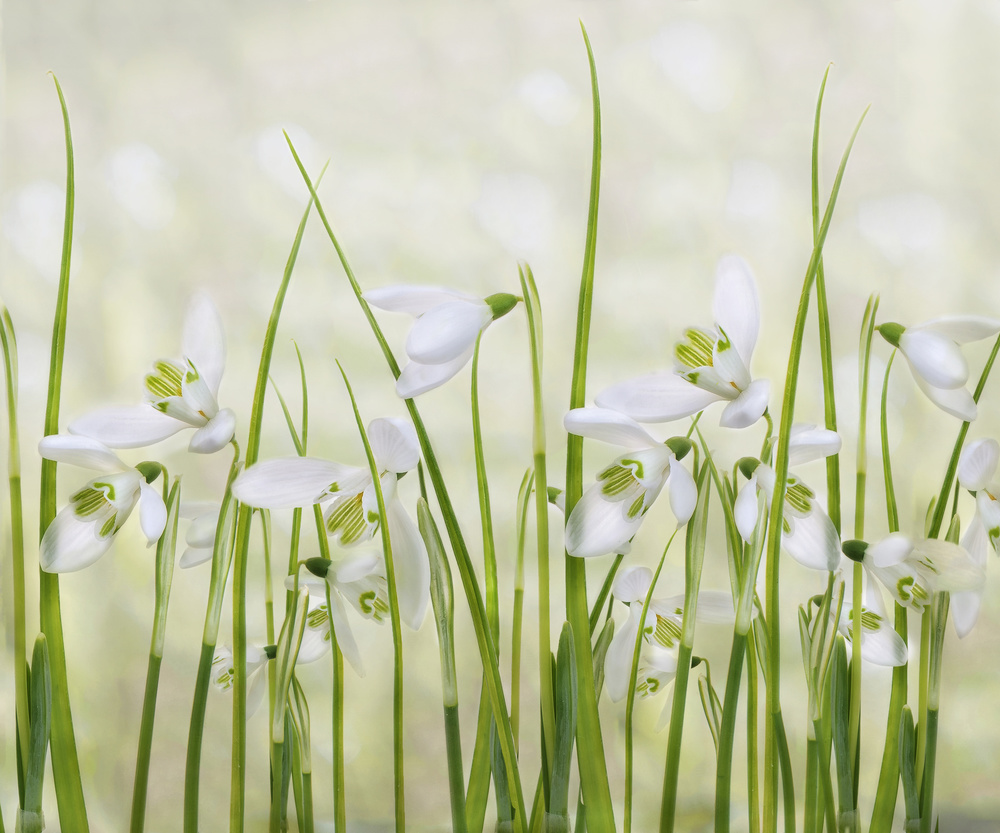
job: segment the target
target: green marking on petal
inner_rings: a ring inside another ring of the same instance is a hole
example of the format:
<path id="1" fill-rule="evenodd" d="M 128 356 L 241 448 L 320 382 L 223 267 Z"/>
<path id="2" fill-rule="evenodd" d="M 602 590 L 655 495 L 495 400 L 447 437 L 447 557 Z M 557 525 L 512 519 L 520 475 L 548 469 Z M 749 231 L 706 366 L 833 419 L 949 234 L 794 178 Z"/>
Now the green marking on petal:
<path id="1" fill-rule="evenodd" d="M 715 345 L 715 338 L 711 334 L 696 328 L 690 328 L 684 331 L 684 339 L 676 344 L 674 349 L 676 361 L 684 368 L 694 369 L 713 365 L 713 349 Z"/>
<path id="2" fill-rule="evenodd" d="M 316 631 L 327 626 L 329 619 L 328 611 L 325 604 L 321 604 L 309 611 L 306 617 L 307 626 Z"/>
<path id="3" fill-rule="evenodd" d="M 362 505 L 362 494 L 360 493 L 353 497 L 345 500 L 332 512 L 327 522 L 327 527 L 330 534 L 339 536 L 341 544 L 346 546 L 362 540 L 368 528 Z M 377 513 L 374 521 L 376 524 L 378 520 Z"/>
<path id="4" fill-rule="evenodd" d="M 96 513 L 109 504 L 104 489 L 95 488 L 96 484 L 91 484 L 81 489 L 71 497 L 70 501 L 74 508 L 74 513 L 79 517 L 87 517 Z"/>
<path id="5" fill-rule="evenodd" d="M 681 635 L 681 627 L 675 620 L 658 615 L 655 630 L 653 634 L 653 640 L 662 646 L 668 648 L 672 648 L 680 641 Z"/>
<path id="6" fill-rule="evenodd" d="M 601 492 L 605 495 L 613 497 L 622 493 L 632 486 L 636 481 L 632 470 L 615 463 L 605 469 L 597 475 L 597 481 L 603 481 Z"/>
<path id="7" fill-rule="evenodd" d="M 116 530 L 116 521 L 117 515 L 112 515 L 103 525 L 100 529 L 99 532 L 100 537 L 105 538 L 113 534 Z"/>
<path id="8" fill-rule="evenodd" d="M 863 629 L 869 631 L 878 631 L 884 618 L 873 611 L 866 609 L 862 609 L 861 618 L 861 624 Z M 856 620 L 853 609 L 848 615 L 852 623 Z"/>
<path id="9" fill-rule="evenodd" d="M 638 496 L 629 508 L 626 514 L 629 519 L 634 519 L 643 513 L 644 509 L 644 504 L 645 492 L 644 492 Z"/>
<path id="10" fill-rule="evenodd" d="M 154 372 L 149 374 L 145 378 L 145 385 L 148 392 L 156 399 L 161 400 L 171 397 L 178 397 L 182 395 L 182 383 L 185 377 L 185 370 L 176 363 L 162 360 L 154 363 Z M 160 405 L 156 405 L 160 410 L 164 410 Z M 196 373 L 194 379 L 198 378 Z"/>
<path id="11" fill-rule="evenodd" d="M 789 506 L 803 515 L 807 514 L 811 511 L 812 503 L 811 503 L 815 496 L 813 491 L 803 483 L 797 480 L 790 480 L 786 495 L 786 500 Z"/>
<path id="12" fill-rule="evenodd" d="M 659 681 L 656 677 L 650 676 L 637 682 L 637 690 L 640 696 L 647 696 L 656 694 L 660 686 Z"/>

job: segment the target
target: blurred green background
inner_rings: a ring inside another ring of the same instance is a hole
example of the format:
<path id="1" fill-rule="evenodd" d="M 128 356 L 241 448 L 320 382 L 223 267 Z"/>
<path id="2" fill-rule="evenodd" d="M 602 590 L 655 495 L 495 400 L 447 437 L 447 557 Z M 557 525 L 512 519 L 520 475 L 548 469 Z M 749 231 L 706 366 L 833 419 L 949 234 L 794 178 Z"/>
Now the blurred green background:
<path id="1" fill-rule="evenodd" d="M 15 320 L 21 356 L 21 425 L 29 531 L 36 522 L 36 444 L 44 410 L 48 343 L 59 261 L 65 176 L 62 123 L 49 70 L 57 73 L 67 97 L 76 149 L 76 231 L 62 423 L 104 403 L 133 403 L 152 360 L 177 356 L 185 301 L 196 289 L 209 289 L 221 309 L 229 337 L 229 361 L 219 400 L 237 411 L 245 435 L 261 337 L 306 195 L 281 136 L 287 129 L 312 172 L 331 160 L 320 194 L 362 285 L 437 284 L 479 293 L 517 290 L 517 259 L 533 266 L 545 311 L 550 477 L 560 483 L 576 298 L 586 221 L 591 134 L 588 69 L 577 19 L 586 23 L 596 53 L 603 102 L 604 156 L 589 390 L 671 363 L 671 346 L 685 324 L 709 325 L 714 264 L 727 251 L 746 256 L 758 278 L 765 320 L 753 371 L 772 378 L 776 412 L 800 282 L 810 254 L 809 151 L 816 92 L 831 61 L 821 147 L 824 194 L 855 121 L 872 104 L 850 163 L 826 249 L 843 433 L 844 488 L 852 492 L 856 428 L 858 327 L 868 293 L 881 292 L 880 319 L 914 323 L 944 313 L 1000 313 L 999 67 L 1000 3 L 995 0 L 688 2 L 294 2 L 146 3 L 7 0 L 2 6 L 0 291 Z M 61 582 L 75 720 L 92 830 L 123 830 L 129 804 L 152 607 L 152 560 L 132 522 L 108 557 Z M 308 228 L 281 326 L 272 375 L 295 409 L 298 401 L 293 337 L 305 355 L 311 382 L 311 453 L 359 465 L 364 460 L 333 359 L 339 358 L 355 384 L 365 418 L 404 413 L 326 237 L 315 221 Z M 938 777 L 942 830 L 994 829 L 999 818 L 998 583 L 991 579 L 978 628 L 961 643 L 949 636 Z M 531 456 L 527 341 L 522 312 L 490 329 L 482 362 L 486 432 L 506 610 L 511 599 L 514 498 Z M 204 567 L 176 574 L 158 706 L 147 830 L 179 831 L 183 755 L 209 575 Z M 391 651 L 389 630 L 357 623 L 369 674 L 347 679 L 349 814 L 358 831 L 389 829 L 391 817 Z M 435 634 L 427 621 L 419 633 L 406 632 L 407 817 L 412 830 L 444 830 L 448 811 Z M 890 420 L 903 529 L 917 535 L 958 425 L 920 397 L 901 364 L 891 386 Z M 420 402 L 459 503 L 469 544 L 479 541 L 465 373 Z M 714 767 L 710 737 L 691 691 L 681 785 L 686 830 L 709 829 Z M 784 712 L 793 748 L 804 749 L 804 698 L 795 628 L 796 604 L 822 588 L 823 578 L 786 563 Z M 222 695 L 210 699 L 202 795 L 203 830 L 222 829 L 228 816 L 230 702 Z M 637 829 L 649 829 L 657 811 L 666 733 L 655 733 L 663 698 L 638 706 Z M 1 577 L 6 688 L 0 698 L 0 804 L 10 825 L 15 801 L 9 553 Z M 187 498 L 218 497 L 229 456 L 191 460 L 179 438 L 126 460 L 162 455 L 172 471 L 184 472 Z M 330 816 L 328 663 L 302 671 L 313 700 L 318 814 Z M 877 669 L 866 675 L 864 801 L 872 801 L 890 675 Z M 266 721 L 258 714 L 249 724 L 248 830 L 262 829 L 267 805 Z M 465 602 L 458 598 L 468 762 L 479 683 Z M 725 435 L 711 410 L 703 421 L 723 466 L 760 448 L 762 428 Z M 673 522 L 663 501 L 647 520 L 629 559 L 653 566 Z M 619 808 L 623 782 L 623 708 L 602 704 L 609 764 Z M 526 600 L 523 715 L 536 714 L 533 581 Z M 822 421 L 821 385 L 814 351 L 806 360 L 797 417 Z M 725 629 L 705 629 L 696 650 L 709 658 L 721 685 L 729 648 Z M 871 444 L 870 538 L 885 533 L 877 448 Z M 263 455 L 292 454 L 275 399 L 271 399 Z M 995 435 L 1000 427 L 995 385 L 990 385 L 970 437 Z M 260 552 L 251 569 L 251 638 L 263 639 Z M 726 588 L 725 554 L 716 540 L 706 562 L 705 586 Z M 526 718 L 521 747 L 529 782 L 537 759 L 537 728 Z M 660 580 L 665 596 L 679 591 L 684 571 L 675 555 Z M 587 480 L 617 452 L 594 444 L 587 452 Z M 65 466 L 59 477 L 63 499 L 89 475 Z M 383 315 L 389 337 L 401 348 L 407 321 Z M 977 344 L 968 352 L 976 375 L 989 348 Z M 879 385 L 888 349 L 879 342 L 873 375 Z M 588 565 L 595 588 L 609 560 Z M 510 656 L 507 613 L 502 655 Z M 805 475 L 819 487 L 819 465 Z"/>

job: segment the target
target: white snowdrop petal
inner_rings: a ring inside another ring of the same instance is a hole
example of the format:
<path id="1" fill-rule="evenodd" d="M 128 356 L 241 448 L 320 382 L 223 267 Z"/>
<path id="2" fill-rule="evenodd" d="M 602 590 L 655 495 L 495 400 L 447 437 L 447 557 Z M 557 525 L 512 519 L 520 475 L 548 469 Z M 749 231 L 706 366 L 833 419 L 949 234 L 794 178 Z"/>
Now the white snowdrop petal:
<path id="1" fill-rule="evenodd" d="M 331 494 L 329 490 L 334 482 L 340 487 L 333 494 L 355 491 L 370 478 L 368 470 L 311 457 L 286 457 L 259 462 L 241 472 L 233 484 L 232 492 L 237 499 L 251 506 L 276 509 L 308 506 Z"/>
<path id="2" fill-rule="evenodd" d="M 303 632 L 298 655 L 296 660 L 297 664 L 309 664 L 320 659 L 330 651 L 331 647 L 329 619 L 320 627 L 314 628 L 307 625 Z M 314 607 L 311 601 L 310 610 Z"/>
<path id="3" fill-rule="evenodd" d="M 768 405 L 770 390 L 770 382 L 766 379 L 756 379 L 732 401 L 725 407 L 720 418 L 721 427 L 738 429 L 748 427 L 756 423 L 762 416 Z"/>
<path id="4" fill-rule="evenodd" d="M 809 424 L 794 424 L 789 439 L 789 465 L 793 466 L 828 457 L 839 452 L 842 445 L 842 440 L 837 432 Z"/>
<path id="5" fill-rule="evenodd" d="M 70 423 L 67 430 L 72 434 L 87 437 L 102 443 L 110 448 L 141 448 L 157 443 L 174 435 L 186 425 L 147 404 L 128 407 L 109 407 L 86 414 Z"/>
<path id="6" fill-rule="evenodd" d="M 955 342 L 942 334 L 929 330 L 907 328 L 899 338 L 899 347 L 909 363 L 914 375 L 922 377 L 932 387 L 949 390 L 963 386 L 968 378 L 968 367 L 964 357 Z"/>
<path id="7" fill-rule="evenodd" d="M 568 554 L 579 557 L 591 557 L 619 551 L 636 533 L 641 526 L 642 516 L 627 518 L 622 502 L 606 501 L 601 494 L 601 484 L 595 484 L 589 488 L 575 506 L 568 519 L 565 530 L 565 544 Z"/>
<path id="8" fill-rule="evenodd" d="M 674 515 L 679 525 L 684 525 L 689 521 L 695 510 L 698 498 L 697 487 L 693 477 L 683 465 L 674 460 L 670 467 L 670 473 L 667 482 L 671 507 Z"/>
<path id="9" fill-rule="evenodd" d="M 931 566 L 925 570 L 920 568 L 920 574 L 926 578 L 929 585 L 933 591 L 947 591 L 951 592 L 981 590 L 985 582 L 985 568 L 974 562 L 967 551 L 960 545 L 937 539 L 923 539 L 916 543 L 912 556 L 919 568 L 929 563 Z"/>
<path id="10" fill-rule="evenodd" d="M 993 438 L 982 438 L 966 444 L 961 453 L 958 469 L 958 479 L 962 487 L 973 492 L 977 492 L 987 487 L 996 472 L 1000 456 L 1000 445 Z"/>
<path id="11" fill-rule="evenodd" d="M 649 589 L 649 585 L 652 579 L 652 572 L 648 567 L 632 565 L 624 568 L 619 571 L 613 583 L 612 592 L 614 598 L 627 604 L 637 601 L 643 601 Z"/>
<path id="12" fill-rule="evenodd" d="M 194 432 L 189 443 L 189 452 L 206 454 L 214 453 L 225 447 L 232 439 L 235 433 L 236 421 L 235 413 L 231 409 L 223 408 L 203 426 Z"/>
<path id="13" fill-rule="evenodd" d="M 406 341 L 406 351 L 411 360 L 424 364 L 440 364 L 451 361 L 461 355 L 474 344 L 478 335 L 492 321 L 492 311 L 485 302 L 452 301 L 437 306 L 418 318 L 411 329 Z"/>
<path id="14" fill-rule="evenodd" d="M 331 568 L 336 578 L 337 583 L 346 584 L 360 580 L 374 574 L 384 574 L 383 559 L 381 552 L 370 552 L 366 553 L 351 553 L 331 563 Z"/>
<path id="15" fill-rule="evenodd" d="M 183 552 L 178 562 L 179 567 L 183 569 L 188 569 L 199 565 L 211 560 L 213 553 L 211 548 L 189 546 Z"/>
<path id="16" fill-rule="evenodd" d="M 451 361 L 439 364 L 424 364 L 413 361 L 407 363 L 396 382 L 396 394 L 403 399 L 410 399 L 425 393 L 438 387 L 448 381 L 462 369 L 471 358 L 474 348 L 474 343 L 462 354 Z"/>
<path id="17" fill-rule="evenodd" d="M 725 332 L 736 348 L 745 366 L 749 367 L 750 360 L 758 335 L 760 323 L 760 305 L 754 278 L 749 266 L 740 256 L 731 255 L 721 258 L 717 266 L 713 310 L 715 321 Z"/>
<path id="18" fill-rule="evenodd" d="M 186 543 L 193 547 L 213 547 L 218 521 L 218 511 L 219 507 L 215 504 L 214 511 L 210 511 L 197 517 L 189 524 L 185 538 Z"/>
<path id="19" fill-rule="evenodd" d="M 612 702 L 618 702 L 626 696 L 630 681 L 635 641 L 638 631 L 638 619 L 641 614 L 641 605 L 637 612 L 631 608 L 627 619 L 621 628 L 617 629 L 608 648 L 605 659 L 605 688 Z"/>
<path id="20" fill-rule="evenodd" d="M 184 324 L 182 343 L 183 355 L 195 365 L 213 395 L 217 395 L 226 360 L 226 349 L 225 336 L 221 317 L 211 297 L 207 293 L 201 292 L 193 298 L 188 309 Z"/>
<path id="21" fill-rule="evenodd" d="M 914 373 L 914 380 L 925 395 L 939 408 L 962 421 L 971 422 L 977 418 L 977 406 L 972 396 L 966 388 L 947 389 L 937 388 L 930 385 L 921 377 Z"/>
<path id="22" fill-rule="evenodd" d="M 401 418 L 379 418 L 371 421 L 368 428 L 368 435 L 376 461 L 381 470 L 399 473 L 407 472 L 417 467 L 420 457 L 419 441 L 411 421 Z"/>
<path id="23" fill-rule="evenodd" d="M 423 621 L 430 598 L 430 574 L 429 561 L 425 546 L 417 528 L 397 498 L 386 502 L 386 509 L 396 580 L 396 588 L 400 617 L 411 629 L 418 630 Z"/>
<path id="24" fill-rule="evenodd" d="M 1000 319 L 983 316 L 945 316 L 919 324 L 917 329 L 926 329 L 935 331 L 960 344 L 981 340 L 997 334 L 1000 330 Z"/>
<path id="25" fill-rule="evenodd" d="M 368 303 L 381 309 L 388 311 L 405 313 L 416 317 L 424 314 L 436 306 L 457 300 L 478 300 L 474 296 L 443 288 L 420 286 L 396 285 L 368 290 L 362 294 Z"/>
<path id="26" fill-rule="evenodd" d="M 361 655 L 351 629 L 344 604 L 338 592 L 331 592 L 330 597 L 332 605 L 329 613 L 331 622 L 338 641 L 338 645 L 344 657 L 355 670 L 359 677 L 365 677 L 365 672 Z"/>
<path id="27" fill-rule="evenodd" d="M 604 390 L 594 399 L 597 406 L 619 411 L 640 422 L 666 422 L 690 416 L 699 412 L 709 405 L 722 399 L 719 395 L 696 386 L 671 372 L 664 371 L 650 374 L 619 383 Z"/>
<path id="28" fill-rule="evenodd" d="M 902 563 L 914 549 L 914 543 L 909 537 L 902 533 L 896 532 L 888 535 L 880 541 L 869 546 L 865 556 L 866 561 L 870 560 L 875 567 L 883 568 Z"/>
<path id="29" fill-rule="evenodd" d="M 740 490 L 734 503 L 734 515 L 737 528 L 744 541 L 750 541 L 756 529 L 760 506 L 756 478 L 752 478 L 744 484 Z"/>
<path id="30" fill-rule="evenodd" d="M 570 410 L 565 416 L 563 422 L 565 428 L 569 433 L 624 447 L 628 449 L 655 448 L 662 445 L 634 420 L 622 412 L 602 407 L 587 407 Z"/>
<path id="31" fill-rule="evenodd" d="M 79 519 L 75 514 L 72 506 L 68 506 L 61 510 L 49 525 L 40 543 L 39 560 L 42 570 L 52 573 L 61 573 L 77 571 L 86 567 L 98 560 L 111 547 L 112 537 L 99 538 L 95 522 Z"/>
<path id="32" fill-rule="evenodd" d="M 98 441 L 84 436 L 57 434 L 43 437 L 38 446 L 39 454 L 46 459 L 107 473 L 126 471 L 128 467 L 104 444 Z"/>
<path id="33" fill-rule="evenodd" d="M 958 637 L 963 638 L 971 632 L 978 619 L 985 587 L 976 590 L 955 592 L 951 594 L 950 612 Z M 973 562 L 985 568 L 988 556 L 989 544 L 986 528 L 977 512 L 961 541 L 961 545 L 969 555 Z"/>
<path id="34" fill-rule="evenodd" d="M 750 385 L 752 378 L 748 367 L 734 344 L 727 334 L 723 331 L 716 342 L 713 351 L 713 369 L 723 383 L 721 387 L 714 385 L 708 386 L 717 392 L 730 399 L 736 398 L 738 394 Z M 702 375 L 708 375 L 706 370 Z"/>
<path id="35" fill-rule="evenodd" d="M 782 535 L 782 546 L 790 556 L 803 565 L 812 569 L 830 571 L 836 570 L 841 556 L 840 540 L 832 521 L 814 501 L 811 510 L 805 517 L 792 519 L 786 518 L 791 524 L 791 532 Z"/>
<path id="36" fill-rule="evenodd" d="M 139 510 L 140 525 L 149 545 L 156 543 L 162 534 L 167 520 L 167 510 L 159 491 L 142 480 L 139 486 L 140 491 Z"/>

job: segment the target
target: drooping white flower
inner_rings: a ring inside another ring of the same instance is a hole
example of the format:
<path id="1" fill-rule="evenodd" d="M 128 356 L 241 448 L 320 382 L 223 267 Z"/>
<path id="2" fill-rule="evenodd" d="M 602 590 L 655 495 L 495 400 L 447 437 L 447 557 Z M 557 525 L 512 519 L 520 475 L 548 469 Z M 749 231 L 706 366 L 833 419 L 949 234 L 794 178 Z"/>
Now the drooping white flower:
<path id="1" fill-rule="evenodd" d="M 864 600 L 861 615 L 861 631 L 860 650 L 863 659 L 877 665 L 892 667 L 905 665 L 908 660 L 906 644 L 895 630 L 893 624 L 888 618 L 883 598 L 875 582 L 870 581 L 865 589 Z M 837 628 L 849 643 L 853 643 L 854 616 L 851 601 L 845 600 Z"/>
<path id="2" fill-rule="evenodd" d="M 308 457 L 290 457 L 259 462 L 243 471 L 234 482 L 232 492 L 237 499 L 251 506 L 273 509 L 301 507 L 321 502 L 328 531 L 343 546 L 348 547 L 370 540 L 378 529 L 380 521 L 374 483 L 369 469 Z M 380 418 L 372 421 L 367 430 L 379 473 L 392 549 L 401 619 L 416 630 L 423 620 L 429 600 L 430 574 L 428 556 L 421 536 L 398 496 L 396 486 L 399 475 L 415 468 L 419 460 L 419 446 L 413 426 L 406 419 Z"/>
<path id="3" fill-rule="evenodd" d="M 665 484 L 669 486 L 670 502 L 679 526 L 688 522 L 697 502 L 697 488 L 691 475 L 678 461 L 678 454 L 684 456 L 691 443 L 682 437 L 660 443 L 634 420 L 617 411 L 592 407 L 571 410 L 563 419 L 567 432 L 625 447 L 629 450 L 596 475 L 599 482 L 589 488 L 574 507 L 566 523 L 565 542 L 567 552 L 573 556 L 586 557 L 622 551 L 640 527 L 644 516 Z"/>
<path id="4" fill-rule="evenodd" d="M 363 677 L 365 673 L 361 655 L 351 629 L 344 602 L 348 601 L 362 617 L 381 624 L 389 615 L 388 590 L 382 553 L 371 552 L 347 555 L 327 562 L 317 558 L 307 560 L 311 570 L 326 573 L 322 578 L 312 574 L 300 576 L 299 582 L 307 587 L 310 596 L 305 628 L 297 662 L 308 663 L 317 660 L 329 650 L 331 641 L 331 619 L 341 652 L 359 675 Z M 294 587 L 294 577 L 287 577 L 285 583 L 288 588 Z M 327 584 L 329 584 L 332 612 L 327 605 Z"/>
<path id="5" fill-rule="evenodd" d="M 898 348 L 906 359 L 917 385 L 933 403 L 946 412 L 964 421 L 973 421 L 977 415 L 977 405 L 965 386 L 969 375 L 968 365 L 958 345 L 987 338 L 1000 332 L 1000 320 L 981 316 L 947 316 L 910 327 L 891 322 L 880 325 L 877 329 L 891 345 Z"/>
<path id="6" fill-rule="evenodd" d="M 817 500 L 814 492 L 795 475 L 787 477 L 783 521 L 782 546 L 790 556 L 805 566 L 819 570 L 834 571 L 840 563 L 841 547 L 839 536 L 833 523 Z M 747 461 L 754 466 L 748 480 L 739 491 L 733 508 L 737 527 L 744 540 L 749 541 L 752 537 L 758 521 L 758 493 L 762 494 L 768 507 L 772 502 L 776 476 L 771 466 L 755 461 Z M 836 432 L 810 425 L 797 425 L 792 428 L 789 441 L 789 463 L 797 464 L 813 461 L 840 452 L 841 441 Z"/>
<path id="7" fill-rule="evenodd" d="M 103 408 L 71 422 L 67 429 L 72 433 L 98 440 L 111 448 L 137 448 L 154 444 L 190 426 L 196 429 L 189 443 L 189 450 L 198 453 L 214 453 L 229 443 L 235 432 L 235 414 L 230 408 L 219 409 L 217 397 L 226 358 L 224 331 L 218 311 L 208 295 L 200 294 L 193 299 L 185 318 L 182 346 L 183 357 L 179 360 L 161 360 L 154 363 L 154 370 L 145 377 L 146 403 L 136 406 Z"/>
<path id="8" fill-rule="evenodd" d="M 39 559 L 42 570 L 55 573 L 70 572 L 85 568 L 100 558 L 110 547 L 115 535 L 138 504 L 141 528 L 150 546 L 158 540 L 166 524 L 167 511 L 159 491 L 148 484 L 146 477 L 140 470 L 126 465 L 105 445 L 91 438 L 68 435 L 49 435 L 39 442 L 39 452 L 44 458 L 98 471 L 101 475 L 93 479 L 71 496 L 69 505 L 63 508 L 48 526 L 40 544 Z"/>
<path id="9" fill-rule="evenodd" d="M 261 705 L 266 689 L 267 674 L 264 673 L 269 657 L 264 649 L 256 645 L 246 644 L 246 667 L 247 689 L 246 717 L 248 721 Z M 213 657 L 211 677 L 212 685 L 219 691 L 226 692 L 231 690 L 235 681 L 235 668 L 231 649 L 226 646 L 217 646 Z"/>
<path id="10" fill-rule="evenodd" d="M 714 329 L 690 328 L 685 331 L 683 340 L 675 346 L 675 366 L 673 372 L 661 371 L 613 385 L 597 396 L 595 401 L 598 406 L 619 411 L 640 422 L 666 422 L 693 415 L 714 402 L 727 401 L 719 422 L 723 427 L 742 428 L 752 425 L 763 415 L 769 401 L 770 385 L 767 379 L 753 379 L 749 369 L 760 326 L 760 307 L 754 279 L 747 263 L 737 255 L 721 258 L 717 268 L 713 309 L 716 325 Z"/>
<path id="11" fill-rule="evenodd" d="M 185 535 L 186 548 L 178 562 L 181 568 L 186 569 L 210 561 L 213 555 L 215 538 L 220 510 L 220 504 L 216 502 L 182 502 L 179 513 L 181 517 L 192 520 Z"/>
<path id="12" fill-rule="evenodd" d="M 985 571 L 990 548 L 996 552 L 1000 542 L 1000 485 L 995 480 L 1000 458 L 1000 446 L 995 439 L 980 439 L 969 443 L 963 448 L 958 467 L 958 480 L 962 487 L 974 493 L 976 500 L 976 512 L 961 542 L 971 559 Z M 957 633 L 961 639 L 971 631 L 978 619 L 985 587 L 952 593 L 950 609 Z"/>
<path id="13" fill-rule="evenodd" d="M 415 286 L 391 286 L 367 291 L 363 296 L 370 304 L 384 310 L 409 314 L 416 319 L 407 338 L 405 348 L 410 361 L 403 369 L 396 383 L 396 391 L 401 398 L 410 399 L 438 387 L 454 376 L 471 359 L 477 337 L 494 320 L 503 316 L 513 308 L 518 299 L 513 295 L 501 293 L 482 298 L 449 289 Z"/>
<path id="14" fill-rule="evenodd" d="M 877 543 L 856 548 L 852 556 L 852 548 L 845 543 L 844 552 L 856 560 L 860 549 L 862 566 L 889 591 L 897 603 L 921 613 L 930 601 L 933 593 L 943 591 L 954 592 L 979 591 L 985 580 L 985 570 L 972 559 L 964 547 L 945 541 L 934 539 L 913 539 L 896 531 Z"/>
<path id="15" fill-rule="evenodd" d="M 657 693 L 671 680 L 676 669 L 676 658 L 681 636 L 684 611 L 684 595 L 651 600 L 647 613 L 637 677 L 637 691 L 643 696 Z M 613 597 L 629 606 L 629 615 L 624 625 L 616 631 L 608 648 L 605 660 L 605 687 L 612 701 L 617 702 L 627 695 L 635 641 L 639 631 L 643 605 L 653 574 L 647 567 L 631 566 L 620 571 L 612 587 Z M 696 620 L 701 623 L 732 624 L 735 618 L 732 602 L 728 594 L 717 591 L 702 591 L 698 596 Z"/>

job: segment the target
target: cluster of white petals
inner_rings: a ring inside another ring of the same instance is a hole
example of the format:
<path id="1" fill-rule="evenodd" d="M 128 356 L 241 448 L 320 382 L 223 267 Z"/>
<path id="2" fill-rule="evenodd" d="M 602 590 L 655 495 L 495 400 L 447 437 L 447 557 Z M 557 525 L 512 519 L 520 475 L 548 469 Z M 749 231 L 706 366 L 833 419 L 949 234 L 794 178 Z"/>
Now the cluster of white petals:
<path id="1" fill-rule="evenodd" d="M 874 582 L 869 582 L 865 590 L 861 618 L 860 647 L 862 659 L 873 664 L 889 667 L 903 666 L 908 660 L 907 645 L 895 630 L 893 624 L 888 617 L 881 592 Z M 838 629 L 848 642 L 853 645 L 854 616 L 851 602 L 845 599 L 838 624 Z"/>
<path id="2" fill-rule="evenodd" d="M 640 422 L 666 422 L 693 415 L 715 402 L 727 402 L 720 418 L 720 425 L 731 428 L 743 428 L 755 424 L 767 408 L 771 385 L 767 379 L 752 379 L 750 362 L 760 329 L 760 305 L 753 275 L 745 261 L 736 255 L 721 258 L 717 268 L 713 309 L 716 324 L 714 329 L 688 328 L 684 340 L 675 346 L 675 370 L 656 372 L 617 384 L 603 391 L 594 399 L 598 406 L 619 411 Z"/>
<path id="3" fill-rule="evenodd" d="M 370 540 L 379 527 L 379 516 L 374 482 L 368 467 L 355 467 L 313 457 L 290 457 L 261 461 L 243 471 L 234 482 L 232 492 L 235 498 L 250 506 L 274 509 L 322 505 L 328 530 L 342 546 L 352 546 Z M 425 546 L 415 524 L 404 508 L 396 490 L 398 476 L 415 468 L 419 460 L 419 446 L 414 429 L 408 421 L 396 418 L 380 418 L 372 421 L 368 428 L 368 435 L 379 472 L 392 548 L 401 618 L 412 628 L 417 629 L 423 620 L 429 600 L 430 571 Z"/>
<path id="4" fill-rule="evenodd" d="M 404 399 L 416 397 L 443 384 L 459 372 L 472 357 L 477 339 L 493 320 L 509 311 L 517 300 L 513 296 L 504 294 L 482 298 L 449 289 L 402 285 L 369 290 L 363 294 L 367 302 L 383 310 L 408 314 L 416 319 L 407 337 L 405 348 L 409 361 L 402 369 L 396 383 L 397 394 Z"/>

